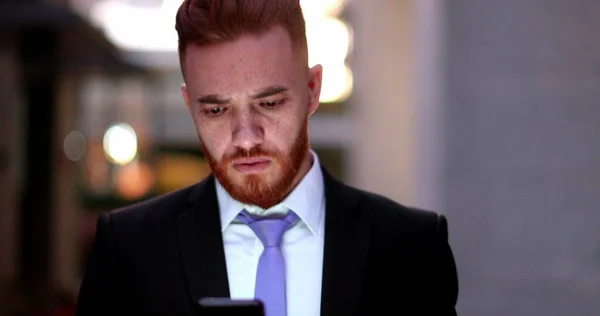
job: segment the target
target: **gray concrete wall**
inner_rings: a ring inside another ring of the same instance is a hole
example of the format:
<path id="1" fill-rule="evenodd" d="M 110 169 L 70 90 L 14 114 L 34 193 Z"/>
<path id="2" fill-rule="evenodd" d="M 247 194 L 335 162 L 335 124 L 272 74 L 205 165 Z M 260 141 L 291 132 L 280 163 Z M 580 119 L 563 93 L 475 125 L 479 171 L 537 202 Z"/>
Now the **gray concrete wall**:
<path id="1" fill-rule="evenodd" d="M 443 203 L 450 220 L 450 232 L 460 271 L 461 290 L 459 306 L 460 315 L 600 315 L 600 0 L 565 0 L 453 0 L 447 2 L 445 22 L 446 62 L 444 118 L 444 162 Z"/>
<path id="2" fill-rule="evenodd" d="M 354 123 L 354 130 L 350 131 L 355 140 L 350 148 L 349 183 L 357 187 L 382 194 L 394 200 L 413 206 L 418 198 L 416 182 L 418 172 L 417 117 L 418 84 L 415 80 L 416 66 L 415 44 L 416 4 L 414 0 L 381 0 L 376 2 L 368 1 L 349 1 L 350 22 L 353 28 L 354 44 L 351 63 L 354 73 L 354 86 L 353 97 L 348 103 L 349 111 Z"/>

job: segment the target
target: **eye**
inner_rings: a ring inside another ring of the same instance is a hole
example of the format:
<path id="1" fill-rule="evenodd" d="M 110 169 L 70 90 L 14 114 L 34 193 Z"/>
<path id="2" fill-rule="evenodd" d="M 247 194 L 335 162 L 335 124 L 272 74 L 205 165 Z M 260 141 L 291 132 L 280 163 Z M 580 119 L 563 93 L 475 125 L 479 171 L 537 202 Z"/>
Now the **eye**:
<path id="1" fill-rule="evenodd" d="M 207 116 L 210 116 L 215 117 L 220 115 L 224 113 L 227 110 L 223 107 L 213 107 L 215 108 L 211 108 L 204 111 Z"/>
<path id="2" fill-rule="evenodd" d="M 284 103 L 285 103 L 285 99 L 280 99 L 282 100 L 270 101 L 264 101 L 260 102 L 260 106 L 261 106 L 267 109 L 272 110 L 281 105 Z"/>

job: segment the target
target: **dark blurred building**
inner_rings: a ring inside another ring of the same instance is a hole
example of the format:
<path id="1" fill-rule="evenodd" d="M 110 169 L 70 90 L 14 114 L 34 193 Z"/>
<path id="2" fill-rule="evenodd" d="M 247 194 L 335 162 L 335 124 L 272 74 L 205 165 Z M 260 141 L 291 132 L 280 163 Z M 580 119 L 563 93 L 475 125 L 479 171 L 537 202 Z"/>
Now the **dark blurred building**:
<path id="1" fill-rule="evenodd" d="M 102 33 L 74 11 L 67 1 L 4 0 L 0 4 L 0 93 L 2 100 L 0 107 L 0 183 L 2 197 L 0 203 L 0 287 L 5 288 L 12 284 L 11 294 L 27 293 L 21 306 L 35 306 L 34 293 L 46 293 L 44 305 L 50 304 L 47 300 L 53 296 L 46 291 L 53 287 L 56 276 L 52 275 L 53 253 L 53 223 L 56 219 L 57 182 L 63 175 L 55 170 L 65 155 L 56 152 L 59 130 L 74 124 L 77 111 L 76 102 L 70 102 L 68 97 L 76 91 L 68 91 L 70 82 L 74 82 L 90 73 L 103 73 L 114 74 L 135 72 L 139 70 L 123 61 L 117 49 L 106 39 Z M 16 305 L 20 299 L 10 299 Z"/>

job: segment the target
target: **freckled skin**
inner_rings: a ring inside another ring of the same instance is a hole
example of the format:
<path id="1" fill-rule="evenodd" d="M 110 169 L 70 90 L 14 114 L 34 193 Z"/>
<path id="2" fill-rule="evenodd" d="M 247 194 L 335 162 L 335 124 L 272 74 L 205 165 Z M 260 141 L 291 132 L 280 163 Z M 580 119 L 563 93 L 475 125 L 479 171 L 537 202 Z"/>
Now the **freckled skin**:
<path id="1" fill-rule="evenodd" d="M 259 35 L 244 35 L 232 41 L 208 46 L 189 45 L 186 50 L 183 68 L 186 83 L 182 87 L 182 94 L 195 124 L 205 155 L 210 155 L 215 164 L 222 164 L 223 172 L 217 177 L 221 183 L 227 182 L 226 189 L 248 191 L 248 177 L 253 176 L 262 186 L 271 188 L 287 176 L 281 160 L 273 159 L 278 155 L 289 159 L 298 140 L 306 130 L 307 118 L 317 110 L 321 84 L 322 67 L 318 65 L 309 69 L 301 55 L 295 51 L 291 39 L 283 27 L 276 26 Z M 248 152 L 257 148 L 272 153 L 272 163 L 258 174 L 250 175 L 239 173 L 229 160 L 241 151 Z M 274 204 L 280 201 L 291 191 L 308 171 L 312 163 L 312 155 L 305 149 L 299 162 L 299 169 L 292 174 L 277 199 L 266 203 Z M 257 98 L 258 94 L 270 87 L 276 87 L 286 90 Z M 250 198 L 245 203 L 257 204 Z M 273 205 L 258 205 L 265 208 Z"/>

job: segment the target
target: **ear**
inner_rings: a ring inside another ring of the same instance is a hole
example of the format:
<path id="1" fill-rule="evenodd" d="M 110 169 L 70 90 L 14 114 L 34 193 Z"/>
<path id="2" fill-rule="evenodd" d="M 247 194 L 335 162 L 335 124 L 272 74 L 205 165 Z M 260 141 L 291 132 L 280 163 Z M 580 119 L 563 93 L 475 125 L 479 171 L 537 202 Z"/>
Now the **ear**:
<path id="1" fill-rule="evenodd" d="M 181 94 L 185 102 L 189 112 L 195 125 L 197 126 L 194 118 L 193 113 L 190 102 L 189 91 L 188 93 L 187 87 L 185 83 L 183 83 L 180 88 Z M 199 139 L 201 144 L 202 144 L 202 140 L 200 136 Z"/>
<path id="2" fill-rule="evenodd" d="M 322 70 L 323 68 L 319 63 L 308 70 L 308 76 L 309 76 L 308 80 L 309 100 L 309 117 L 318 109 L 321 89 L 322 79 Z"/>
<path id="3" fill-rule="evenodd" d="M 187 107 L 188 107 L 188 110 L 191 110 L 190 105 L 190 101 L 189 94 L 187 90 L 187 87 L 185 83 L 184 82 L 181 86 L 181 94 L 185 102 Z"/>

